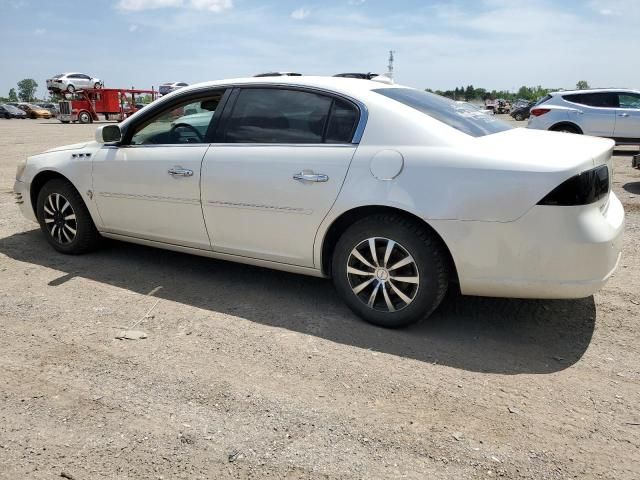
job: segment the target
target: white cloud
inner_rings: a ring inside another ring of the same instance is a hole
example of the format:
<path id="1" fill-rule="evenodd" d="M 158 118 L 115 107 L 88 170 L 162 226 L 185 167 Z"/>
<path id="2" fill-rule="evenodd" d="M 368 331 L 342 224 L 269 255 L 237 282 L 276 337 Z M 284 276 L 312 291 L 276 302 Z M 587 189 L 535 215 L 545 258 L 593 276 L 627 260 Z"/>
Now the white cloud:
<path id="1" fill-rule="evenodd" d="M 153 9 L 172 7 L 180 7 L 184 5 L 183 0 L 120 0 L 118 4 L 118 8 L 123 10 L 138 11 Z"/>
<path id="2" fill-rule="evenodd" d="M 348 0 L 348 4 L 350 5 L 354 5 L 356 6 L 364 4 L 366 0 Z"/>
<path id="3" fill-rule="evenodd" d="M 213 12 L 219 12 L 233 8 L 233 4 L 232 0 L 190 0 L 191 7 L 197 10 L 207 10 Z"/>
<path id="4" fill-rule="evenodd" d="M 37 35 L 42 35 L 46 34 L 46 29 L 38 28 L 34 30 L 34 34 Z"/>
<path id="5" fill-rule="evenodd" d="M 297 20 L 302 20 L 308 18 L 310 15 L 310 10 L 303 7 L 302 7 L 298 9 L 297 9 L 292 12 L 290 16 L 294 19 Z"/>
<path id="6" fill-rule="evenodd" d="M 128 29 L 130 33 L 131 32 L 134 32 L 138 30 L 138 25 L 134 24 L 131 24 Z"/>
<path id="7" fill-rule="evenodd" d="M 140 11 L 165 8 L 187 8 L 195 10 L 216 12 L 216 13 L 233 8 L 233 0 L 120 0 L 117 5 L 120 10 L 133 11 Z"/>

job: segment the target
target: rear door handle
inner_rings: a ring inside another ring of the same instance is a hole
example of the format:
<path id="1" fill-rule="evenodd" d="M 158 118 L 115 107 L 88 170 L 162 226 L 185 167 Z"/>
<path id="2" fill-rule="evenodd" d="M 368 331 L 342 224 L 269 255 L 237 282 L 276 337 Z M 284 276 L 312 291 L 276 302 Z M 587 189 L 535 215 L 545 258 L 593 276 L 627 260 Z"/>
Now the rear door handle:
<path id="1" fill-rule="evenodd" d="M 622 117 L 629 117 L 629 114 L 627 113 L 620 113 L 619 116 Z"/>
<path id="2" fill-rule="evenodd" d="M 180 167 L 174 167 L 168 170 L 168 174 L 172 175 L 173 176 L 178 176 L 189 177 L 193 176 L 193 171 L 189 169 L 187 169 Z"/>
<path id="3" fill-rule="evenodd" d="M 329 179 L 328 175 L 304 171 L 293 175 L 293 179 L 298 181 L 307 182 L 327 182 Z"/>

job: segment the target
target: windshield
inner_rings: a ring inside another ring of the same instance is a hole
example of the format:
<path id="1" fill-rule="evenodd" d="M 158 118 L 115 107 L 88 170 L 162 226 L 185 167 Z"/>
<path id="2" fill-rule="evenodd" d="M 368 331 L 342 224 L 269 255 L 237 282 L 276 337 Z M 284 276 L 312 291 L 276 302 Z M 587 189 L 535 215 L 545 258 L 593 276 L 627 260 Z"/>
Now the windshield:
<path id="1" fill-rule="evenodd" d="M 417 110 L 441 122 L 473 137 L 480 137 L 504 131 L 514 127 L 475 108 L 432 93 L 408 88 L 394 88 L 377 89 L 373 91 Z"/>

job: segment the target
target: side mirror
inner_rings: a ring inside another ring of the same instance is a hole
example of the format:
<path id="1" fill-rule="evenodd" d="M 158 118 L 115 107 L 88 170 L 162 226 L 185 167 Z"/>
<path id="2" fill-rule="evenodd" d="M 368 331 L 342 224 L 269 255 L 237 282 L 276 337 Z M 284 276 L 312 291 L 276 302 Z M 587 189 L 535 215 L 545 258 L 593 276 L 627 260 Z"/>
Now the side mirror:
<path id="1" fill-rule="evenodd" d="M 95 135 L 95 140 L 100 144 L 117 142 L 121 141 L 122 135 L 121 131 L 118 125 L 105 125 L 97 128 Z"/>

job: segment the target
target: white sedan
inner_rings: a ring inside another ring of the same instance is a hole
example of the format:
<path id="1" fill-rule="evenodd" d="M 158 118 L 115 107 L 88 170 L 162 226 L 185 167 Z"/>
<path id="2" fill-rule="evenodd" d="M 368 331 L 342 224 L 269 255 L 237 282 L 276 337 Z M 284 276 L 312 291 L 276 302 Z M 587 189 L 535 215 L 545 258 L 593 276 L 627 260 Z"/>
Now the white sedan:
<path id="1" fill-rule="evenodd" d="M 280 77 L 218 81 L 189 86 L 160 99 L 118 125 L 100 126 L 93 141 L 58 148 L 30 157 L 18 167 L 15 191 L 24 215 L 38 222 L 48 242 L 60 253 L 79 254 L 95 248 L 103 237 L 332 279 L 339 294 L 353 311 L 371 323 L 388 327 L 405 326 L 428 316 L 437 307 L 451 284 L 457 284 L 464 295 L 541 298 L 573 298 L 589 296 L 603 286 L 619 262 L 624 224 L 623 206 L 611 189 L 612 140 L 514 128 L 490 116 L 471 111 L 450 100 L 423 91 L 366 80 L 331 77 Z"/>
<path id="2" fill-rule="evenodd" d="M 81 73 L 72 72 L 55 75 L 51 78 L 46 80 L 47 89 L 54 92 L 67 92 L 72 93 L 77 90 L 86 89 L 102 88 L 103 83 L 100 79 Z"/>

